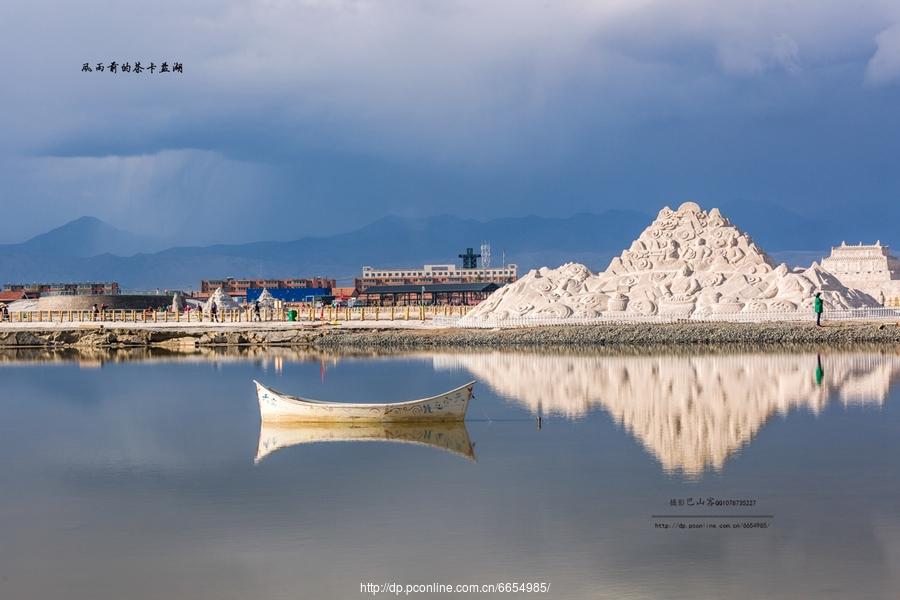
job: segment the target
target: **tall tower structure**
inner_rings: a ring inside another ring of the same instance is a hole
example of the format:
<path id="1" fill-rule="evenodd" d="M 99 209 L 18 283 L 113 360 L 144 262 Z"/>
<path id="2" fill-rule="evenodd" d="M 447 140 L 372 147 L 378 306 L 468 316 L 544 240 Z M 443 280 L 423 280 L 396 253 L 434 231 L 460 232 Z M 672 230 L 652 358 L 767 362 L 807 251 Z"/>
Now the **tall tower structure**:
<path id="1" fill-rule="evenodd" d="M 459 257 L 463 259 L 463 269 L 477 269 L 478 265 L 477 264 L 478 260 L 481 256 L 481 254 L 475 254 L 473 248 L 469 247 L 466 250 L 465 254 L 460 254 Z"/>
<path id="2" fill-rule="evenodd" d="M 491 265 L 491 245 L 487 242 L 482 242 L 481 247 L 480 246 L 482 268 L 489 268 Z"/>

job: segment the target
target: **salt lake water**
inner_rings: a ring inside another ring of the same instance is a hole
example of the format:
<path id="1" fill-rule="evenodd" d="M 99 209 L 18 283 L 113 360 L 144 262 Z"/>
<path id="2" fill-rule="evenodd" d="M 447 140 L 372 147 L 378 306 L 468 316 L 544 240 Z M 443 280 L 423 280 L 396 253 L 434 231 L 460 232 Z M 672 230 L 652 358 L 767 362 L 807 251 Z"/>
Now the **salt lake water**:
<path id="1" fill-rule="evenodd" d="M 505 596 L 553 598 L 898 598 L 900 589 L 900 354 L 869 351 L 617 356 L 572 353 L 450 352 L 379 356 L 345 356 L 275 350 L 249 355 L 0 355 L 0 598 L 265 599 L 394 597 L 362 590 L 361 585 L 549 583 L 549 592 Z M 293 394 L 325 400 L 383 402 L 426 397 L 476 379 L 476 392 L 464 427 L 411 429 L 261 428 L 252 378 Z M 423 593 L 407 597 L 440 598 L 451 594 Z M 463 597 L 498 597 L 472 592 Z"/>

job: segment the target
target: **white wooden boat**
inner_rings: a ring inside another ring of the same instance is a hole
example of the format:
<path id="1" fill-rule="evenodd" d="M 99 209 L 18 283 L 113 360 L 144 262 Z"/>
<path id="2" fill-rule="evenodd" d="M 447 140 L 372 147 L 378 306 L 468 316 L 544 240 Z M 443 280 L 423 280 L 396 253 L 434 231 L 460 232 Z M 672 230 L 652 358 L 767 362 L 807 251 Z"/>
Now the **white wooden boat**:
<path id="1" fill-rule="evenodd" d="M 260 427 L 257 455 L 254 462 L 258 463 L 273 452 L 290 446 L 328 442 L 386 442 L 433 447 L 461 456 L 471 461 L 475 460 L 474 448 L 464 422 L 460 421 L 442 422 L 411 422 L 389 423 L 374 422 L 306 423 L 275 423 L 262 421 Z"/>
<path id="2" fill-rule="evenodd" d="M 396 403 L 374 404 L 334 402 L 325 402 L 287 395 L 265 386 L 254 380 L 257 389 L 261 420 L 267 422 L 422 422 L 463 421 L 473 392 L 474 381 L 439 395 L 422 399 Z"/>

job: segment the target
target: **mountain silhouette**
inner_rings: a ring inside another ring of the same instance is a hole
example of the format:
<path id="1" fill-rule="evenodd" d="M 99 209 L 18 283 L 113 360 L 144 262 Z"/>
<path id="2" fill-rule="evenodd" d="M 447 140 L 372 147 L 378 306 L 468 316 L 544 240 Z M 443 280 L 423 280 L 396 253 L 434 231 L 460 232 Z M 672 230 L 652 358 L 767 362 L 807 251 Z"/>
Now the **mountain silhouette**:
<path id="1" fill-rule="evenodd" d="M 421 218 L 386 216 L 356 230 L 333 235 L 304 237 L 296 240 L 172 247 L 159 251 L 159 240 L 126 232 L 93 217 L 82 217 L 19 244 L 0 245 L 0 281 L 116 280 L 126 289 L 144 290 L 158 288 L 197 289 L 201 279 L 232 277 L 282 277 L 329 276 L 348 286 L 364 265 L 379 267 L 414 267 L 430 263 L 455 263 L 468 246 L 477 249 L 485 241 L 492 245 L 492 264 L 517 263 L 521 274 L 534 267 L 555 266 L 571 261 L 580 262 L 597 271 L 605 269 L 609 260 L 639 236 L 650 217 L 636 210 L 611 210 L 599 213 L 582 213 L 566 217 L 505 217 L 482 221 L 446 215 Z M 835 222 L 764 204 L 738 202 L 722 204 L 734 223 L 747 230 L 760 245 L 778 260 L 820 258 L 841 240 Z"/>
<path id="2" fill-rule="evenodd" d="M 0 246 L 0 279 L 6 281 L 85 280 L 116 280 L 127 289 L 175 288 L 196 290 L 201 279 L 229 277 L 297 277 L 317 275 L 333 277 L 348 285 L 364 266 L 420 266 L 426 263 L 455 263 L 468 246 L 477 249 L 484 240 L 492 243 L 494 264 L 517 263 L 521 270 L 567 260 L 579 260 L 598 269 L 604 268 L 610 257 L 639 233 L 648 217 L 638 211 L 618 210 L 595 214 L 580 214 L 564 218 L 529 216 L 481 221 L 450 216 L 415 218 L 387 216 L 352 232 L 294 240 L 170 248 L 158 252 L 127 255 L 146 242 L 93 218 L 81 218 L 21 244 Z"/>
<path id="3" fill-rule="evenodd" d="M 64 255 L 83 258 L 106 254 L 114 254 L 127 257 L 136 253 L 155 249 L 153 240 L 149 238 L 121 230 L 95 217 L 83 216 L 19 244 L 0 245 L 0 253 L 43 256 Z"/>

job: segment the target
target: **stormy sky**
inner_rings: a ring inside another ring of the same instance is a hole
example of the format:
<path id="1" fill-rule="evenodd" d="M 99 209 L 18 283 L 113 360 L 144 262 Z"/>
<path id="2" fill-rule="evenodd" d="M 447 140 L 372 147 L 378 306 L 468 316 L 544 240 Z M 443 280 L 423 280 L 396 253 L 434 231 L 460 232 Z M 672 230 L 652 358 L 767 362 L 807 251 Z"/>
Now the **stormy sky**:
<path id="1" fill-rule="evenodd" d="M 895 0 L 735 0 L 387 0 L 85 1 L 7 0 L 0 4 L 0 45 L 4 63 L 0 91 L 0 242 L 15 242 L 82 215 L 93 215 L 135 232 L 176 237 L 187 243 L 281 239 L 348 230 L 388 214 L 419 216 L 448 213 L 483 218 L 504 215 L 562 215 L 613 208 L 636 208 L 648 212 L 692 198 L 705 206 L 736 202 L 780 205 L 800 212 L 873 223 L 873 237 L 889 237 L 876 228 L 900 216 L 900 4 Z M 184 74 L 81 72 L 84 63 L 183 62 Z"/>

